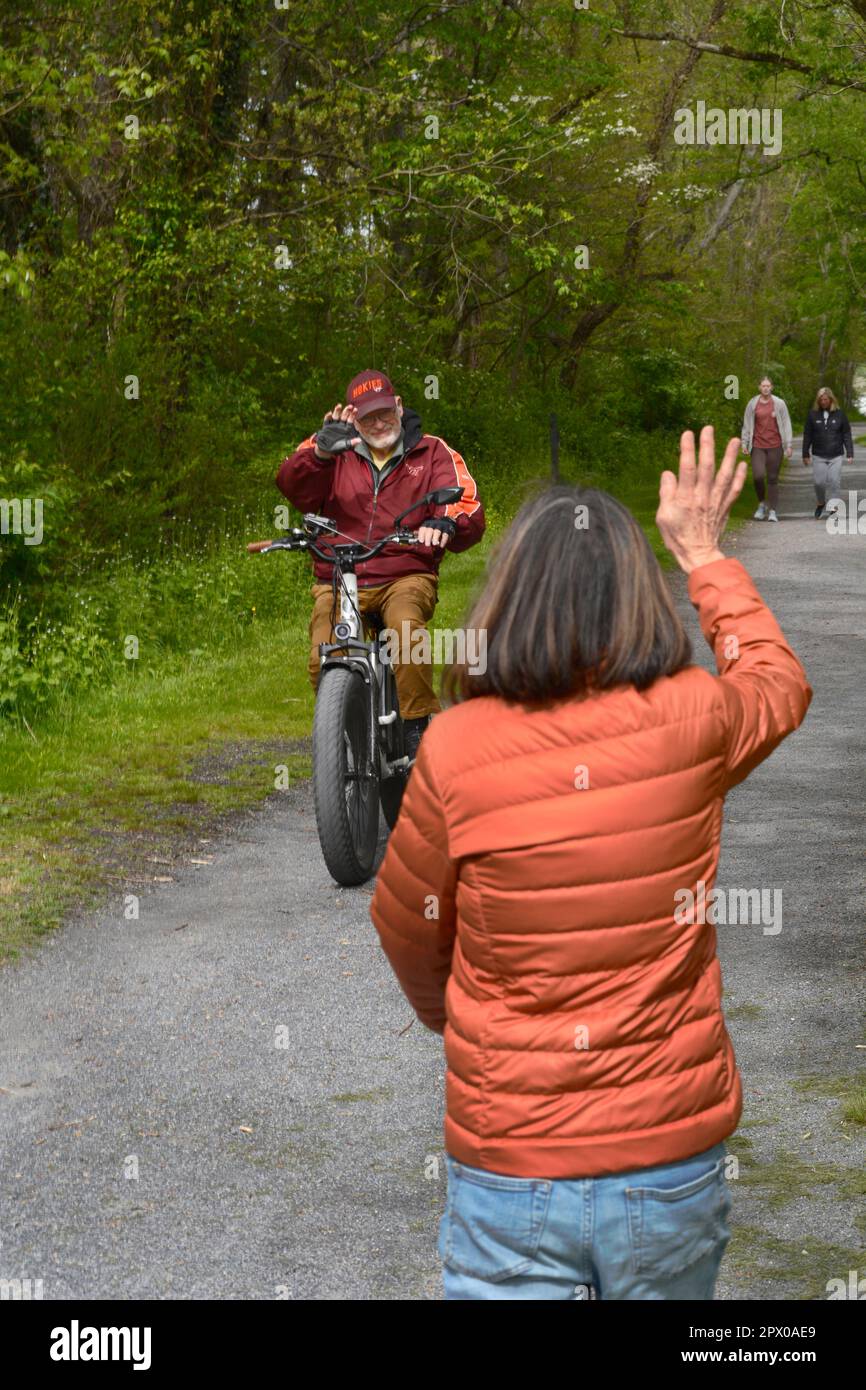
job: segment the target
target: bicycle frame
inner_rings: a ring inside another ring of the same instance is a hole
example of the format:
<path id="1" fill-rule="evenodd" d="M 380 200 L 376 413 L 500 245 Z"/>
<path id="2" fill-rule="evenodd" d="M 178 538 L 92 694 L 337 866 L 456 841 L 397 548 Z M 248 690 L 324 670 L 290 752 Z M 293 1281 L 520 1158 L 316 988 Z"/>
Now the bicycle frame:
<path id="1" fill-rule="evenodd" d="M 392 666 L 386 645 L 378 631 L 371 642 L 362 637 L 362 625 L 358 603 L 358 585 L 352 556 L 339 557 L 335 554 L 334 563 L 339 587 L 340 615 L 334 626 L 335 643 L 320 643 L 320 680 L 329 666 L 348 664 L 360 673 L 371 692 L 368 707 L 370 716 L 369 731 L 369 748 L 378 750 L 380 766 L 377 776 L 384 778 L 408 767 L 409 759 L 407 755 L 391 761 L 387 756 L 383 731 L 398 719 L 398 709 L 387 707 L 385 670 Z M 374 767 L 363 769 L 365 776 L 377 777 Z"/>

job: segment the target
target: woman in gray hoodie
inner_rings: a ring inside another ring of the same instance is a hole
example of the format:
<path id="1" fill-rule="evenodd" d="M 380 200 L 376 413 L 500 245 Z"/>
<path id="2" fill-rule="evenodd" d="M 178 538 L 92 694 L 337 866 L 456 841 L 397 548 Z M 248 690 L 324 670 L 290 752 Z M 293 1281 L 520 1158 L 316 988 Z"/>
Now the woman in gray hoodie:
<path id="1" fill-rule="evenodd" d="M 792 453 L 792 429 L 789 412 L 785 401 L 772 393 L 772 380 L 767 376 L 760 381 L 759 395 L 752 397 L 746 406 L 741 434 L 741 445 L 743 452 L 751 456 L 752 474 L 759 505 L 754 515 L 755 519 L 777 522 L 779 479 L 783 450 L 789 459 Z"/>

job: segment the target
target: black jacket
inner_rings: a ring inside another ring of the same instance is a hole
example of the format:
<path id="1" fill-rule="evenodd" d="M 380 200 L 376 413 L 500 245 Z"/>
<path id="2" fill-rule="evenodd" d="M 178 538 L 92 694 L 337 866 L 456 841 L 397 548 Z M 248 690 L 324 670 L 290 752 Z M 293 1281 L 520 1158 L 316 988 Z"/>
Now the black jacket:
<path id="1" fill-rule="evenodd" d="M 825 425 L 822 409 L 815 408 L 809 411 L 804 430 L 802 449 L 804 458 L 813 453 L 821 458 L 835 458 L 844 453 L 849 458 L 853 457 L 854 451 L 850 424 L 844 411 L 837 407 L 828 412 L 828 418 Z"/>

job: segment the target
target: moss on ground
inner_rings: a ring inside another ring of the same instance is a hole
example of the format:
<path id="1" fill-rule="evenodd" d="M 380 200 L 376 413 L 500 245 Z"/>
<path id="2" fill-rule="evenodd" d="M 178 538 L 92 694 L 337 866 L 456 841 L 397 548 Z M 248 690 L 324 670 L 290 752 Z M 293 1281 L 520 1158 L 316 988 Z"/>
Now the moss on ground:
<path id="1" fill-rule="evenodd" d="M 349 1092 L 331 1096 L 331 1100 L 340 1104 L 350 1104 L 366 1102 L 373 1102 L 383 1100 L 389 1100 L 393 1098 L 393 1090 L 388 1087 L 378 1087 L 369 1091 L 356 1093 Z"/>
<path id="2" fill-rule="evenodd" d="M 787 1292 L 785 1296 L 799 1300 L 827 1300 L 829 1280 L 847 1279 L 849 1270 L 866 1270 L 866 1248 L 852 1249 L 809 1236 L 792 1239 L 783 1239 L 755 1225 L 734 1226 L 726 1257 L 728 1273 L 746 1284 L 765 1283 L 772 1285 L 775 1297 L 779 1296 L 781 1284 Z"/>

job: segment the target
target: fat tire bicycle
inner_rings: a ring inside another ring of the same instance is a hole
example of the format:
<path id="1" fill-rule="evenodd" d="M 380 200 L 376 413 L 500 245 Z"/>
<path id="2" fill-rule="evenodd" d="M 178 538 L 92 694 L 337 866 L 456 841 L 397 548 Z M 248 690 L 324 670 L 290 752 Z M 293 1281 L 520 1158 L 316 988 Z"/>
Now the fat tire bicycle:
<path id="1" fill-rule="evenodd" d="M 462 497 L 463 487 L 447 487 L 428 493 L 396 518 L 396 530 L 371 546 L 350 537 L 339 543 L 335 538 L 344 535 L 330 518 L 308 513 L 286 538 L 249 543 L 248 552 L 305 551 L 333 565 L 334 617 L 339 597 L 339 619 L 332 624 L 335 641 L 319 645 L 320 667 L 316 696 L 312 738 L 313 788 L 318 835 L 326 866 L 338 884 L 354 887 L 370 878 L 377 851 L 380 807 L 390 830 L 396 822 L 413 761 L 406 751 L 394 673 L 380 613 L 360 615 L 356 566 L 378 555 L 387 544 L 418 545 L 416 533 L 398 524 L 418 507 L 449 505 Z M 373 635 L 364 639 L 365 622 Z"/>

